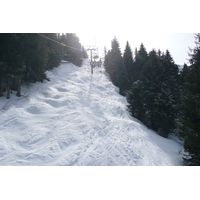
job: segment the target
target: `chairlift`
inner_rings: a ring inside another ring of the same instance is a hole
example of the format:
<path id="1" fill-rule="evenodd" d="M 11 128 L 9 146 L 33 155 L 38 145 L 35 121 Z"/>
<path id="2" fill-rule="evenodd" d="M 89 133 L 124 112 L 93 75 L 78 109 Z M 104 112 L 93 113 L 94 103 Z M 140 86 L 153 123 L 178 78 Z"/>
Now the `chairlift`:
<path id="1" fill-rule="evenodd" d="M 92 58 L 95 60 L 99 58 L 99 57 L 100 56 L 96 55 Z"/>

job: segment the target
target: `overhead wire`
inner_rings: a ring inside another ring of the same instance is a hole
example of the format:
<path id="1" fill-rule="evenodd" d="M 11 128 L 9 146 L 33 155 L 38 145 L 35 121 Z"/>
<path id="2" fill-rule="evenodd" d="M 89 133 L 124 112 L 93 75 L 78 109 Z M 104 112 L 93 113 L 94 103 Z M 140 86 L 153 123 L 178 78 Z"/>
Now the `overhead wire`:
<path id="1" fill-rule="evenodd" d="M 45 38 L 57 43 L 63 46 L 68 47 L 79 51 L 83 51 L 82 50 L 74 47 L 72 47 L 63 43 L 57 41 L 50 38 L 39 33 L 36 33 L 39 35 Z"/>

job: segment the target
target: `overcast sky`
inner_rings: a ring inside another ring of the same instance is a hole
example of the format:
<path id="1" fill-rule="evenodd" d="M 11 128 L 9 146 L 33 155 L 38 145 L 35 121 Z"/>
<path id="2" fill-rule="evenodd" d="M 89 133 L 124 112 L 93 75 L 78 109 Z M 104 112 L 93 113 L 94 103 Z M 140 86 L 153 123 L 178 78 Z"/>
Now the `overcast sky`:
<path id="1" fill-rule="evenodd" d="M 86 47 L 88 46 L 86 45 L 95 45 L 99 48 L 100 56 L 103 56 L 104 47 L 105 45 L 108 51 L 111 47 L 111 40 L 116 36 L 120 45 L 120 47 L 123 54 L 127 40 L 129 43 L 133 52 L 134 52 L 136 47 L 139 48 L 140 44 L 143 43 L 147 50 L 148 51 L 152 50 L 153 48 L 157 50 L 159 49 L 163 51 L 169 50 L 176 64 L 184 65 L 182 64 L 187 63 L 188 63 L 187 59 L 189 58 L 188 55 L 189 47 L 193 48 L 195 46 L 194 39 L 194 33 L 144 33 L 146 32 L 140 33 L 112 33 L 108 32 L 96 33 L 88 33 L 80 32 L 76 34 L 79 38 L 81 43 Z"/>

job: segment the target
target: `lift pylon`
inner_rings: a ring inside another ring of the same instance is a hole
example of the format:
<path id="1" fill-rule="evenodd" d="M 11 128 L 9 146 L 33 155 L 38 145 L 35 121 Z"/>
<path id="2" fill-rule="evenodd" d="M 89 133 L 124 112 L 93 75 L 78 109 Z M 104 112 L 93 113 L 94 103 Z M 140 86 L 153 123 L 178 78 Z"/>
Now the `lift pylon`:
<path id="1" fill-rule="evenodd" d="M 87 51 L 90 51 L 90 56 L 91 62 L 90 60 L 91 70 L 92 75 L 93 73 L 93 68 L 97 66 L 100 67 L 101 67 L 102 63 L 101 59 L 99 59 L 99 61 L 97 61 L 95 60 L 99 58 L 100 57 L 96 54 L 97 55 L 93 56 L 93 51 L 96 51 L 98 49 L 96 48 L 88 48 Z"/>

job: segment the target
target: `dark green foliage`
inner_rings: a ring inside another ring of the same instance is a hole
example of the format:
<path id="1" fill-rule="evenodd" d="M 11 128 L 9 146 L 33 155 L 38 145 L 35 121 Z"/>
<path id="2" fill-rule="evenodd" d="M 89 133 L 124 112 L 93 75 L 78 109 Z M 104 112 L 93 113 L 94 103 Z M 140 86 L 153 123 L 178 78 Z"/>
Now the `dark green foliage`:
<path id="1" fill-rule="evenodd" d="M 118 42 L 115 40 L 112 41 L 112 49 L 105 53 L 105 67 L 113 83 L 120 88 L 120 93 L 127 96 L 128 105 L 128 109 L 131 115 L 137 118 L 150 128 L 156 131 L 162 136 L 167 137 L 169 133 L 178 133 L 180 137 L 184 139 L 184 149 L 187 154 L 183 157 L 185 165 L 200 165 L 200 34 L 197 34 L 195 43 L 198 45 L 195 49 L 191 49 L 190 67 L 184 64 L 183 70 L 179 71 L 178 66 L 174 63 L 173 59 L 168 50 L 163 54 L 159 49 L 157 52 L 153 50 L 148 53 L 142 43 L 139 50 L 135 49 L 135 58 L 133 62 L 132 53 L 128 41 L 123 57 L 123 62 L 121 65 L 121 55 Z"/>
<path id="2" fill-rule="evenodd" d="M 111 46 L 111 50 L 107 52 L 107 54 L 105 58 L 105 68 L 108 73 L 109 73 L 111 81 L 114 82 L 112 83 L 118 87 L 120 86 L 120 81 L 119 76 L 120 78 L 120 73 L 122 66 L 123 63 L 122 58 L 121 51 L 119 45 L 119 44 L 116 38 L 115 37 L 112 41 Z"/>
<path id="3" fill-rule="evenodd" d="M 180 72 L 179 81 L 180 86 L 182 86 L 184 82 L 185 82 L 187 77 L 188 77 L 189 72 L 189 68 L 186 63 L 185 65 L 184 63 L 183 68 Z"/>
<path id="4" fill-rule="evenodd" d="M 128 106 L 129 110 L 132 115 L 140 120 L 146 125 L 150 128 L 158 132 L 161 136 L 167 137 L 170 132 L 175 128 L 175 120 L 177 115 L 178 109 L 179 94 L 178 77 L 178 67 L 174 64 L 173 60 L 168 51 L 166 51 L 166 54 L 161 55 L 161 53 L 153 50 L 149 53 L 148 57 L 144 50 L 144 46 L 142 45 L 141 51 L 143 51 L 143 55 L 146 55 L 145 57 L 146 61 L 142 60 L 136 60 L 134 64 L 139 68 L 133 70 L 137 72 L 137 79 L 140 78 L 133 85 L 127 96 L 127 100 L 130 105 Z M 142 70 L 138 70 L 140 67 Z"/>
<path id="5" fill-rule="evenodd" d="M 86 58 L 86 53 L 83 47 L 81 51 L 81 45 L 78 38 L 75 34 L 68 34 L 64 35 L 64 37 L 54 33 L 46 33 L 41 34 L 31 33 L 10 33 L 6 34 L 0 34 L 0 96 L 3 96 L 5 89 L 7 90 L 7 98 L 10 98 L 10 93 L 12 90 L 17 91 L 15 95 L 20 96 L 20 88 L 21 82 L 34 82 L 39 81 L 43 82 L 44 79 L 48 79 L 45 72 L 47 70 L 52 69 L 60 64 L 62 57 L 62 53 L 71 55 L 74 63 L 75 64 L 80 66 L 82 62 L 82 57 Z M 67 45 L 73 48 L 67 47 L 63 52 L 62 50 L 61 39 Z"/>
<path id="6" fill-rule="evenodd" d="M 174 131 L 176 118 L 178 113 L 178 105 L 180 100 L 179 96 L 179 85 L 178 66 L 174 62 L 168 50 L 164 53 L 158 52 L 152 49 L 148 54 L 143 44 L 140 45 L 140 49 L 135 51 L 135 60 L 133 60 L 132 52 L 128 41 L 122 58 L 119 44 L 116 38 L 112 41 L 112 48 L 105 55 L 105 70 L 109 73 L 111 81 L 120 89 L 120 94 L 127 96 L 128 105 L 128 109 L 131 115 L 137 118 L 150 128 L 156 131 L 162 136 L 167 137 L 169 133 Z"/>
<path id="7" fill-rule="evenodd" d="M 127 96 L 127 100 L 129 104 L 128 107 L 127 105 L 129 111 L 132 116 L 140 120 L 141 121 L 143 121 L 145 112 L 143 101 L 143 87 L 144 85 L 142 81 L 138 80 L 139 81 L 134 82 L 132 86 L 131 90 L 128 91 Z"/>
<path id="8" fill-rule="evenodd" d="M 142 98 L 141 100 L 143 104 L 144 110 L 144 119 L 142 120 L 146 125 L 154 130 L 158 131 L 158 127 L 160 119 L 158 117 L 159 112 L 158 106 L 160 106 L 162 98 L 161 91 L 161 84 L 163 72 L 163 68 L 160 65 L 159 59 L 156 53 L 157 52 L 153 50 L 149 53 L 149 57 L 148 59 L 143 67 L 143 70 L 141 76 L 140 74 L 140 78 L 143 82 L 143 89 Z"/>
<path id="9" fill-rule="evenodd" d="M 128 41 L 122 58 L 118 42 L 116 38 L 112 41 L 112 48 L 106 53 L 105 60 L 105 70 L 109 73 L 111 81 L 119 88 L 121 94 L 127 96 L 128 105 L 128 109 L 131 115 L 141 121 L 150 128 L 158 132 L 161 136 L 167 137 L 169 133 L 175 131 L 175 122 L 178 114 L 179 94 L 179 83 L 178 66 L 174 62 L 168 50 L 164 53 L 158 52 L 152 49 L 148 54 L 143 44 L 140 45 L 140 49 L 135 51 L 135 60 L 133 60 L 132 52 Z"/>
<path id="10" fill-rule="evenodd" d="M 21 79 L 23 72 L 23 58 L 20 52 L 23 48 L 23 44 L 21 43 L 21 39 L 23 35 L 24 34 L 16 34 L 12 33 L 14 34 L 0 34 L 0 41 L 1 45 L 0 49 L 0 53 L 1 71 L 0 79 L 1 85 L 1 97 L 3 94 L 3 90 L 2 86 L 4 85 L 4 87 L 7 86 L 7 97 L 9 100 L 10 96 L 10 92 L 12 88 L 17 90 L 17 96 L 20 96 L 19 80 Z M 14 82 L 16 83 L 13 88 L 11 84 Z"/>
<path id="11" fill-rule="evenodd" d="M 126 73 L 126 86 L 124 83 L 124 87 L 126 91 L 130 90 L 131 86 L 132 86 L 134 74 L 132 73 L 134 73 L 133 66 L 133 57 L 131 49 L 129 44 L 127 40 L 127 42 L 126 46 L 123 56 L 123 63 Z"/>
<path id="12" fill-rule="evenodd" d="M 53 41 L 49 40 L 47 40 L 48 52 L 48 59 L 47 64 L 45 69 L 49 69 L 47 70 L 53 69 L 53 68 L 58 66 L 60 64 L 62 56 L 61 47 L 61 45 Z M 48 34 L 44 34 L 48 37 L 56 41 L 58 40 L 57 36 L 58 35 L 54 33 L 50 33 Z"/>
<path id="13" fill-rule="evenodd" d="M 126 68 L 124 64 L 123 59 L 120 48 L 119 44 L 116 38 L 115 37 L 112 41 L 111 46 L 112 47 L 110 51 L 106 52 L 106 49 L 105 52 L 105 61 L 104 65 L 107 72 L 109 73 L 111 81 L 114 82 L 112 83 L 118 87 L 119 87 L 119 91 L 121 95 L 125 95 L 130 86 L 130 82 Z"/>
<path id="14" fill-rule="evenodd" d="M 179 123 L 179 135 L 184 138 L 185 143 L 184 144 L 184 148 L 187 153 L 183 158 L 186 165 L 195 165 L 200 166 L 200 45 L 199 41 L 200 37 L 200 34 L 196 34 L 196 42 L 197 46 L 192 52 L 190 61 L 191 67 L 185 67 L 184 71 L 188 74 L 182 73 L 184 81 L 181 88 L 181 102 L 178 125 Z"/>
<path id="15" fill-rule="evenodd" d="M 133 73 L 133 57 L 131 49 L 129 44 L 127 40 L 127 42 L 123 57 L 124 65 L 126 69 L 128 74 L 129 74 L 130 78 L 131 79 L 132 79 Z"/>
<path id="16" fill-rule="evenodd" d="M 140 80 L 141 73 L 143 70 L 144 65 L 146 62 L 148 58 L 148 54 L 145 47 L 144 48 L 143 42 L 140 46 L 140 48 L 138 52 L 136 48 L 135 55 L 135 61 L 133 65 L 134 72 L 133 75 L 134 81 Z"/>
<path id="17" fill-rule="evenodd" d="M 160 128 L 162 132 L 166 137 L 168 133 L 172 132 L 175 128 L 175 121 L 177 117 L 178 113 L 178 106 L 180 102 L 179 85 L 179 77 L 178 73 L 179 73 L 178 67 L 174 62 L 168 50 L 167 50 L 161 61 L 161 63 L 164 69 L 162 83 L 162 88 L 161 92 L 164 103 L 160 110 L 163 115 L 162 120 L 163 120 L 161 124 L 162 128 Z"/>
<path id="18" fill-rule="evenodd" d="M 0 60 L 0 97 L 3 96 L 3 92 L 5 88 L 5 73 L 7 65 L 6 62 L 1 62 Z M 0 55 L 1 57 L 1 53 Z"/>
<path id="19" fill-rule="evenodd" d="M 62 35 L 61 34 L 59 41 L 64 44 L 67 45 L 62 47 L 62 55 L 63 59 L 71 62 L 78 66 L 81 66 L 82 64 L 82 59 L 85 55 L 85 58 L 87 54 L 86 52 L 82 52 L 82 48 L 78 38 L 75 33 L 67 33 Z M 69 47 L 66 46 L 71 46 Z M 72 47 L 73 48 L 69 48 L 71 47 Z"/>
<path id="20" fill-rule="evenodd" d="M 47 39 L 44 38 L 37 34 L 25 34 L 23 38 L 24 46 L 25 47 L 22 52 L 22 55 L 24 59 L 25 71 L 24 76 L 24 80 L 27 81 L 34 82 L 39 81 L 43 81 L 45 78 L 46 80 L 45 68 L 47 67 L 48 57 L 48 49 L 49 51 L 47 44 L 48 43 Z"/>
<path id="21" fill-rule="evenodd" d="M 131 82 L 130 80 L 127 72 L 126 69 L 123 64 L 122 64 L 120 68 L 120 72 L 118 73 L 120 73 L 119 80 L 119 86 L 120 94 L 124 96 L 128 93 L 127 92 L 130 88 Z"/>

